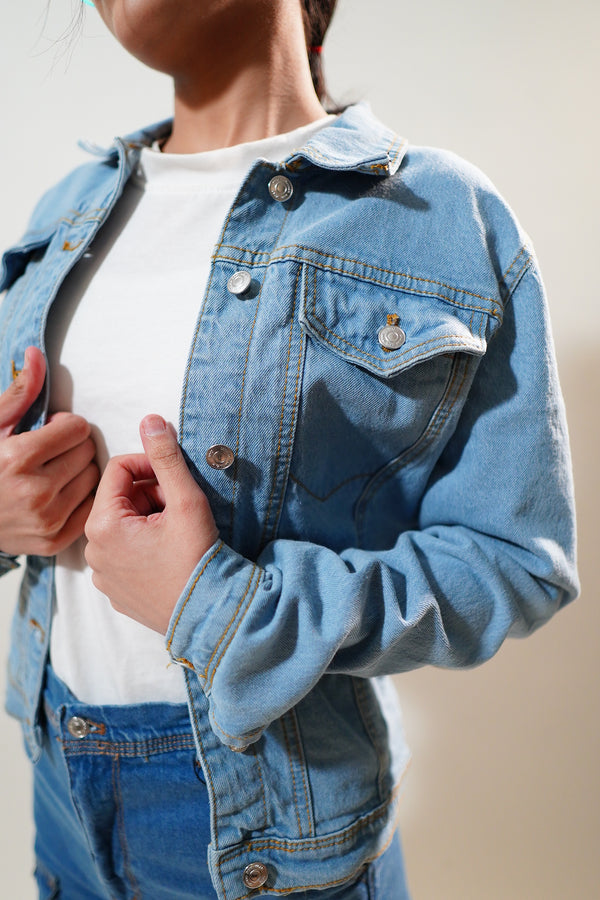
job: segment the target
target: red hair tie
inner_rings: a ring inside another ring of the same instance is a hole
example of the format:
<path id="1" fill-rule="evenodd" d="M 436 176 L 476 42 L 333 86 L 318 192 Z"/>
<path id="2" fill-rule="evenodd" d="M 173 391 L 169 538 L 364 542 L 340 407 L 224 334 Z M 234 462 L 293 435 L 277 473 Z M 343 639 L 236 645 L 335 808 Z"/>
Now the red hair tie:
<path id="1" fill-rule="evenodd" d="M 322 52 L 322 47 L 321 45 L 318 45 L 314 46 L 310 46 L 309 48 L 309 52 L 319 54 Z"/>

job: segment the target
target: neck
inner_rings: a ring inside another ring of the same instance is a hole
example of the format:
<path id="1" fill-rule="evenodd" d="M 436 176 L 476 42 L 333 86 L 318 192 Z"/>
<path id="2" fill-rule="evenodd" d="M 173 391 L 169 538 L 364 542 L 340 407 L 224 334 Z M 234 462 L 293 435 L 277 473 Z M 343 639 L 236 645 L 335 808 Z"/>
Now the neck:
<path id="1" fill-rule="evenodd" d="M 321 118 L 326 113 L 314 91 L 306 52 L 302 22 L 295 3 L 281 2 L 274 13 L 272 4 L 268 4 L 263 15 L 248 16 L 234 23 L 216 22 L 215 27 L 206 29 L 202 48 L 196 48 L 193 59 L 173 73 L 175 94 L 173 130 L 163 149 L 175 153 L 193 153 L 260 139 L 289 131 Z M 226 47 L 218 37 L 224 34 L 228 36 Z"/>

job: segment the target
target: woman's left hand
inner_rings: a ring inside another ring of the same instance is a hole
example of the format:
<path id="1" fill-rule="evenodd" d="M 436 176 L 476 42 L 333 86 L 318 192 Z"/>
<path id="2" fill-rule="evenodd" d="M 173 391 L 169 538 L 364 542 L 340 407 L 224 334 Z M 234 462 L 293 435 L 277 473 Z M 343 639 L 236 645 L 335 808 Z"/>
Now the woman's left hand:
<path id="1" fill-rule="evenodd" d="M 114 609 L 165 635 L 174 607 L 197 563 L 218 538 L 218 532 L 207 498 L 190 473 L 176 438 L 175 430 L 159 416 L 149 415 L 142 420 L 140 431 L 145 453 L 121 456 L 111 459 L 101 479 L 85 529 L 88 540 L 85 556 L 93 572 L 93 584 L 108 597 Z"/>

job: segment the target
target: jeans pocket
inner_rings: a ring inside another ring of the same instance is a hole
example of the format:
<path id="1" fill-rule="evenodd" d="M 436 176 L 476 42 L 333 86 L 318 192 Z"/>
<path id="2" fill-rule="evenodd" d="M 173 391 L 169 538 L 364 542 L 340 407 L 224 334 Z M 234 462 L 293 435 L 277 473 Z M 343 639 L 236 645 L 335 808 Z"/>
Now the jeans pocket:
<path id="1" fill-rule="evenodd" d="M 58 878 L 52 875 L 48 869 L 37 859 L 34 872 L 34 876 L 38 889 L 38 894 L 39 900 L 58 900 L 60 897 L 60 886 Z"/>

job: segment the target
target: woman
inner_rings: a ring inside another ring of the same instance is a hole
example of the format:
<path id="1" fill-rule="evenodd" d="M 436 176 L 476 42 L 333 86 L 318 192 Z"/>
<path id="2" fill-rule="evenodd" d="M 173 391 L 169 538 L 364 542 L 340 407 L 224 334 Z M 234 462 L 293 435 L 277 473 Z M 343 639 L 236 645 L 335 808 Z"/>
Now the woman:
<path id="1" fill-rule="evenodd" d="M 530 632 L 575 594 L 572 494 L 568 450 L 540 279 L 533 253 L 511 213 L 481 173 L 447 153 L 408 146 L 360 105 L 327 117 L 319 75 L 320 46 L 334 5 L 284 0 L 225 0 L 219 3 L 97 0 L 97 11 L 127 51 L 174 78 L 175 118 L 123 139 L 41 199 L 24 239 L 4 256 L 1 338 L 0 542 L 7 570 L 26 552 L 28 564 L 14 627 L 8 706 L 21 719 L 34 770 L 40 896 L 231 898 L 287 895 L 346 900 L 407 897 L 396 830 L 398 787 L 408 759 L 392 690 L 379 676 L 425 664 L 465 666 L 487 659 L 507 635 Z M 144 454 L 136 453 L 139 420 Z"/>

